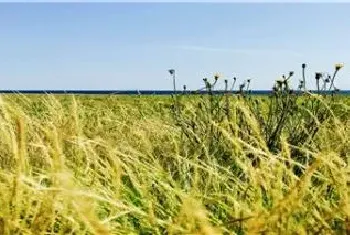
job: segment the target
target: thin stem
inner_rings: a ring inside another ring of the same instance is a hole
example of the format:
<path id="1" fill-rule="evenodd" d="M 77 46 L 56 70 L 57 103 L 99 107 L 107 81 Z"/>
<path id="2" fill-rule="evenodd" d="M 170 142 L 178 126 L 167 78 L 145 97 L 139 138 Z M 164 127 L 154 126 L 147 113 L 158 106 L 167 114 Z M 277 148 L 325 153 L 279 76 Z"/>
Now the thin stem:
<path id="1" fill-rule="evenodd" d="M 173 86 L 174 94 L 176 94 L 176 85 L 175 72 L 173 74 Z"/>
<path id="2" fill-rule="evenodd" d="M 236 80 L 235 78 L 231 88 L 231 91 L 233 91 L 236 81 Z"/>
<path id="3" fill-rule="evenodd" d="M 178 101 L 176 93 L 176 83 L 175 70 L 172 74 L 173 78 L 173 89 L 174 103 L 175 115 L 177 116 L 179 112 Z"/>
<path id="4" fill-rule="evenodd" d="M 214 91 L 214 88 L 218 80 L 217 78 L 211 86 L 211 87 Z"/>
<path id="5" fill-rule="evenodd" d="M 304 66 L 302 70 L 303 83 L 303 87 L 304 93 L 306 91 L 305 82 L 305 68 Z"/>
<path id="6" fill-rule="evenodd" d="M 230 119 L 229 114 L 229 104 L 228 89 L 228 82 L 229 81 L 225 80 L 225 89 L 226 103 L 226 114 L 228 119 Z"/>
<path id="7" fill-rule="evenodd" d="M 339 70 L 335 70 L 333 76 L 331 80 L 331 84 L 329 88 L 329 92 L 331 90 L 334 85 L 334 83 L 335 77 L 338 71 Z"/>
<path id="8" fill-rule="evenodd" d="M 325 91 L 326 89 L 326 80 L 324 78 L 323 81 L 322 91 Z"/>
<path id="9" fill-rule="evenodd" d="M 246 91 L 248 92 L 250 84 L 250 82 L 247 82 L 247 86 Z"/>

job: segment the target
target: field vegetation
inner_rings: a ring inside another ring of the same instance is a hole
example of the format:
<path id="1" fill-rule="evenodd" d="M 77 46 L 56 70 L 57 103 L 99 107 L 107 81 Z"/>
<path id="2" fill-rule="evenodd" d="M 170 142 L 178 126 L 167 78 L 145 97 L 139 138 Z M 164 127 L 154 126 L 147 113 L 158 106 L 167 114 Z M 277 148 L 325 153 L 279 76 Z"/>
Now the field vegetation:
<path id="1" fill-rule="evenodd" d="M 204 94 L 190 95 L 186 89 L 173 96 L 129 96 L 107 95 L 96 96 L 74 95 L 30 95 L 16 94 L 0 95 L 0 234 L 209 234 L 350 234 L 350 160 L 350 97 L 338 94 L 333 81 L 342 65 L 336 65 L 333 75 L 315 74 L 316 92 L 308 92 L 303 78 L 297 90 L 291 90 L 289 82 L 294 76 L 293 71 L 276 82 L 270 95 L 256 96 L 250 94 L 249 79 L 234 87 L 238 79 L 224 80 L 217 76 L 211 79 L 204 79 Z M 226 86 L 225 90 L 216 93 L 215 86 L 221 82 Z M 175 70 L 170 70 L 171 75 L 175 75 Z"/>

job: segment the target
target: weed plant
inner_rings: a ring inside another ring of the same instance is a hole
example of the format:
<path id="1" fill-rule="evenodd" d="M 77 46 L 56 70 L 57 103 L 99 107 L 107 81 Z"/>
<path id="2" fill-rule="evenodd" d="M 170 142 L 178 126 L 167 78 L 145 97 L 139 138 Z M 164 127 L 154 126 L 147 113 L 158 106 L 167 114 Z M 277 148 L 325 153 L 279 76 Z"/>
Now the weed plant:
<path id="1" fill-rule="evenodd" d="M 321 72 L 315 75 L 316 92 L 308 92 L 303 78 L 297 90 L 292 90 L 289 82 L 295 74 L 291 73 L 276 82 L 270 95 L 264 96 L 250 95 L 250 78 L 235 87 L 239 79 L 224 80 L 225 89 L 219 92 L 216 87 L 221 81 L 220 76 L 204 80 L 204 87 L 195 95 L 189 95 L 190 91 L 177 92 L 175 81 L 175 71 L 172 70 L 174 91 L 173 97 L 142 96 L 22 95 L 0 95 L 0 234 L 209 234 L 350 234 L 349 167 L 349 107 L 350 97 L 338 95 L 334 86 L 336 74 L 342 68 L 338 63 L 333 76 Z"/>

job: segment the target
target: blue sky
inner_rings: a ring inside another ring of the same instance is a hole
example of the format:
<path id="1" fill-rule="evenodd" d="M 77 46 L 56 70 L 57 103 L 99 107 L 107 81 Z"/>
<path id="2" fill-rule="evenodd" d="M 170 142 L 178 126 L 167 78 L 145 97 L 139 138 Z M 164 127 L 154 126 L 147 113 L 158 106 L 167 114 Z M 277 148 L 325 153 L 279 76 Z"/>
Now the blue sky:
<path id="1" fill-rule="evenodd" d="M 270 89 L 274 80 L 291 70 L 295 71 L 294 85 L 296 86 L 301 75 L 301 64 L 305 61 L 308 65 L 308 83 L 314 87 L 314 71 L 332 71 L 334 63 L 343 62 L 346 66 L 340 71 L 336 86 L 342 89 L 350 89 L 350 3 L 288 3 L 220 3 L 48 3 L 0 3 L 0 69 L 1 89 L 172 89 L 172 83 L 166 69 L 173 68 L 177 71 L 178 87 L 185 83 L 190 90 L 201 87 L 203 77 L 212 77 L 215 72 L 220 72 L 226 78 L 230 79 L 235 76 L 241 81 L 251 77 L 253 89 Z"/>

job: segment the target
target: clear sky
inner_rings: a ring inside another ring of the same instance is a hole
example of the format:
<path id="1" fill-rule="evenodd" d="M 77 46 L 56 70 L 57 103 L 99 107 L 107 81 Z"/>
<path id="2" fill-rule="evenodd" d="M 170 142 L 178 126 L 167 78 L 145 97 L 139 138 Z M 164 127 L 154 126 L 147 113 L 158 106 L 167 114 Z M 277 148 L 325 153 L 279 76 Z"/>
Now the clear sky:
<path id="1" fill-rule="evenodd" d="M 178 85 L 187 84 L 188 89 L 195 89 L 202 86 L 202 77 L 212 77 L 215 72 L 220 72 L 227 78 L 238 77 L 239 82 L 251 77 L 253 89 L 270 89 L 274 80 L 291 70 L 295 71 L 294 85 L 301 77 L 301 64 L 305 61 L 308 65 L 308 82 L 314 86 L 314 71 L 332 71 L 334 63 L 343 62 L 346 66 L 340 71 L 336 86 L 344 90 L 350 88 L 350 3 L 308 3 L 287 4 L 279 3 L 220 3 L 66 3 L 16 3 L 0 3 L 0 89 L 172 89 L 172 83 L 166 69 L 173 68 L 177 71 Z"/>

